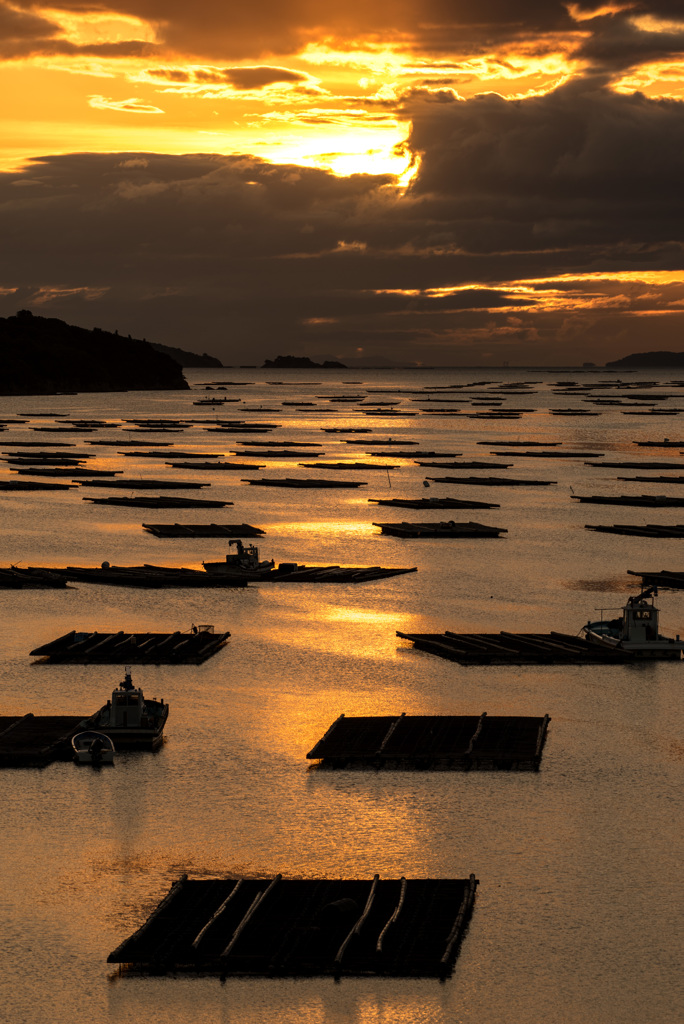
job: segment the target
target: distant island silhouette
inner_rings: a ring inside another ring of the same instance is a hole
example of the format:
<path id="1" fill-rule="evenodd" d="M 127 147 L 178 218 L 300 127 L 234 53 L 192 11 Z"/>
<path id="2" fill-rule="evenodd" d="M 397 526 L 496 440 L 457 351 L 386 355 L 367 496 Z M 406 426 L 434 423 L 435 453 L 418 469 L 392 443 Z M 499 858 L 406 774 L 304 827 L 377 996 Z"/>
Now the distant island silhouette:
<path id="1" fill-rule="evenodd" d="M 651 352 L 635 353 L 617 360 L 605 363 L 606 368 L 625 369 L 639 369 L 680 368 L 684 367 L 684 352 L 657 351 Z"/>
<path id="2" fill-rule="evenodd" d="M 295 368 L 300 369 L 313 368 L 317 369 L 324 368 L 338 368 L 347 369 L 346 365 L 340 362 L 327 360 L 322 363 L 313 362 L 309 357 L 300 357 L 289 355 L 283 356 L 279 355 L 274 360 L 265 359 L 262 368 Z"/>
<path id="3" fill-rule="evenodd" d="M 200 354 L 176 347 L 155 343 L 150 343 L 152 348 L 156 351 L 167 355 L 183 367 L 197 368 L 206 367 L 223 368 L 223 363 L 217 358 L 205 353 Z"/>
<path id="4" fill-rule="evenodd" d="M 70 325 L 59 319 L 34 316 L 29 310 L 21 310 L 14 317 L 0 318 L 0 395 L 34 395 L 68 391 L 183 390 L 190 388 L 178 362 L 166 354 L 156 351 L 150 343 L 95 328 L 90 330 Z"/>

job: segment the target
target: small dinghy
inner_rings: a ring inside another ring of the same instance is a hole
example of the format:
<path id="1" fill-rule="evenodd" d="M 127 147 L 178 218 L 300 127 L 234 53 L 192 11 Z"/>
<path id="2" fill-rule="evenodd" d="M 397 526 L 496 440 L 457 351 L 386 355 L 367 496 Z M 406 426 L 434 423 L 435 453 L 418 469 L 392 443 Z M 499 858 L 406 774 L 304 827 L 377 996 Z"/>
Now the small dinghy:
<path id="1" fill-rule="evenodd" d="M 106 764 L 113 764 L 115 748 L 111 738 L 103 733 L 93 730 L 87 730 L 74 735 L 71 742 L 74 753 L 74 761 L 78 764 L 91 764 L 95 765 Z"/>

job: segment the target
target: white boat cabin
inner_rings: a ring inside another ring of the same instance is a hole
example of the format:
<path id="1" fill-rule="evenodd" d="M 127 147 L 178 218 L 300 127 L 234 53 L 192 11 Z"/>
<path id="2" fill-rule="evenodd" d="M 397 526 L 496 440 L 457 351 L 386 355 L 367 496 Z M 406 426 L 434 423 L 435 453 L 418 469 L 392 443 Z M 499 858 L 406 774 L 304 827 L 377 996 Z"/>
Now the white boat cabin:
<path id="1" fill-rule="evenodd" d="M 655 587 L 651 587 L 629 598 L 621 610 L 622 614 L 619 618 L 589 622 L 582 628 L 587 640 L 607 646 L 622 648 L 642 657 L 665 658 L 681 658 L 684 651 L 684 644 L 678 634 L 675 639 L 661 635 L 659 629 L 659 611 L 654 602 L 657 591 Z"/>

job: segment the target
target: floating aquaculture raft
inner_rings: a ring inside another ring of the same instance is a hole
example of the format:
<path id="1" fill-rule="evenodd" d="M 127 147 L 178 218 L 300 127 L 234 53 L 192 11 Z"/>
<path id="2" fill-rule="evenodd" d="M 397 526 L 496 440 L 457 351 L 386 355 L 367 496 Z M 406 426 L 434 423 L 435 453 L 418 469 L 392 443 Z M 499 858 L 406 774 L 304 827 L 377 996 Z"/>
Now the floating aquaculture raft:
<path id="1" fill-rule="evenodd" d="M 201 663 L 219 651 L 227 643 L 230 632 L 216 633 L 212 630 L 199 628 L 197 632 L 151 633 L 131 633 L 120 631 L 116 633 L 82 632 L 72 631 L 31 651 L 31 656 L 42 657 L 54 663 L 86 664 L 91 663 L 124 664 L 140 663 L 162 664 Z"/>
<path id="2" fill-rule="evenodd" d="M 445 483 L 456 483 L 460 485 L 499 486 L 544 486 L 556 483 L 556 481 L 525 479 L 519 479 L 499 477 L 480 477 L 476 476 L 462 477 L 449 476 L 439 477 L 428 476 L 426 479 L 434 482 Z"/>
<path id="3" fill-rule="evenodd" d="M 627 570 L 629 575 L 637 576 L 641 578 L 643 587 L 654 587 L 672 589 L 684 589 L 684 570 L 676 572 L 666 570 L 651 572 L 639 572 L 631 570 Z"/>
<path id="4" fill-rule="evenodd" d="M 390 523 L 373 523 L 372 525 L 379 527 L 384 534 L 405 538 L 433 538 L 437 537 L 464 538 L 498 537 L 508 531 L 503 528 L 492 527 L 473 522 L 457 523 L 448 520 L 447 522 L 425 523 L 400 522 Z"/>
<path id="5" fill-rule="evenodd" d="M 399 567 L 363 566 L 359 567 L 331 566 L 310 566 L 293 563 L 280 563 L 277 567 L 253 569 L 232 566 L 222 563 L 206 563 L 207 570 L 149 565 L 124 567 L 118 566 L 53 568 L 46 570 L 55 577 L 67 581 L 105 585 L 157 588 L 211 588 L 243 587 L 251 582 L 361 583 L 417 571 L 417 567 Z"/>
<path id="6" fill-rule="evenodd" d="M 112 479 L 103 480 L 99 479 L 85 480 L 80 481 L 81 487 L 112 487 L 128 489 L 198 489 L 210 486 L 207 482 L 176 480 L 164 480 L 130 478 L 126 479 Z"/>
<path id="7" fill-rule="evenodd" d="M 500 508 L 498 504 L 486 502 L 466 500 L 451 498 L 426 498 L 420 499 L 398 498 L 390 499 L 368 499 L 369 503 L 374 503 L 380 505 L 421 509 L 451 509 Z"/>
<path id="8" fill-rule="evenodd" d="M 366 482 L 360 482 L 336 480 L 297 478 L 262 478 L 260 479 L 250 479 L 241 481 L 252 485 L 272 487 L 297 488 L 357 488 L 362 486 L 366 486 Z"/>
<path id="9" fill-rule="evenodd" d="M 489 717 L 484 713 L 479 716 L 447 716 L 339 717 L 312 750 L 306 755 L 308 759 L 320 760 L 324 767 L 405 768 L 432 769 L 437 768 L 460 769 L 503 769 L 538 770 L 550 717 Z"/>
<path id="10" fill-rule="evenodd" d="M 50 490 L 66 490 L 77 485 L 44 481 L 30 481 L 10 479 L 2 479 L 0 482 L 0 490 L 5 491 L 27 491 Z"/>
<path id="11" fill-rule="evenodd" d="M 105 565 L 101 567 L 70 567 L 49 569 L 51 574 L 66 581 L 107 585 L 151 588 L 188 587 L 193 588 L 242 587 L 246 586 L 246 580 L 234 575 L 211 575 L 202 570 L 149 565 L 124 567 Z"/>
<path id="12" fill-rule="evenodd" d="M 556 632 L 545 634 L 517 634 L 505 632 L 489 634 L 457 634 L 448 631 L 442 634 L 411 634 L 397 631 L 397 636 L 412 641 L 415 647 L 433 654 L 464 664 L 504 664 L 623 663 L 637 660 L 635 655 L 623 649 L 603 647 L 579 637 Z"/>
<path id="13" fill-rule="evenodd" d="M 660 495 L 616 496 L 584 496 L 572 495 L 572 499 L 585 503 L 593 503 L 597 504 L 648 507 L 684 507 L 684 498 Z"/>
<path id="14" fill-rule="evenodd" d="M 130 507 L 167 508 L 224 507 L 233 504 L 233 502 L 208 499 L 198 499 L 179 497 L 160 496 L 154 497 L 123 497 L 112 496 L 104 498 L 98 498 L 84 497 L 83 500 L 102 505 Z M 72 486 L 70 485 L 49 485 L 53 486 Z"/>
<path id="15" fill-rule="evenodd" d="M 70 743 L 71 736 L 87 727 L 90 721 L 89 716 L 35 716 L 30 713 L 24 716 L 0 717 L 0 768 L 15 767 L 42 767 L 56 760 L 70 760 L 72 755 Z"/>
<path id="16" fill-rule="evenodd" d="M 8 568 L 0 568 L 0 589 L 25 589 L 66 588 L 66 580 L 46 570 L 19 568 L 12 566 Z"/>
<path id="17" fill-rule="evenodd" d="M 310 566 L 294 563 L 279 563 L 275 568 L 257 569 L 224 567 L 228 563 L 205 563 L 208 575 L 220 577 L 224 576 L 256 582 L 363 583 L 418 571 L 417 567 L 343 566 Z"/>
<path id="18" fill-rule="evenodd" d="M 278 874 L 272 879 L 190 880 L 184 875 L 172 888 L 143 926 L 109 955 L 108 962 L 133 965 L 137 969 L 154 973 L 183 970 L 220 975 L 295 976 L 384 974 L 389 976 L 448 977 L 473 908 L 477 879 L 382 879 L 377 875 L 371 880 L 285 880 Z"/>
<path id="19" fill-rule="evenodd" d="M 201 538 L 216 537 L 227 537 L 231 538 L 254 537 L 263 535 L 265 531 L 259 528 L 246 524 L 147 524 L 143 523 L 141 527 L 159 538 L 180 537 L 197 537 Z"/>
<path id="20" fill-rule="evenodd" d="M 684 538 L 684 525 L 659 525 L 655 524 L 639 525 L 620 524 L 610 525 L 591 525 L 587 524 L 584 528 L 598 532 L 660 538 Z"/>

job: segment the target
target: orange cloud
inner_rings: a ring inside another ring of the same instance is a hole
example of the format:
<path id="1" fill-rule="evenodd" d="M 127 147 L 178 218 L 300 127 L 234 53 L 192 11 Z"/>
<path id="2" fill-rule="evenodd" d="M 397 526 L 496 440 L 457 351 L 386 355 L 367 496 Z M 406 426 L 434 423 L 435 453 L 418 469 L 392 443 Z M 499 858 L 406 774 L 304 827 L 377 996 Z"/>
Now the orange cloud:
<path id="1" fill-rule="evenodd" d="M 152 114 L 163 114 L 164 110 L 153 105 L 144 103 L 135 98 L 120 100 L 115 100 L 99 95 L 91 95 L 88 99 L 89 105 L 95 109 L 120 111 L 133 113 Z"/>

